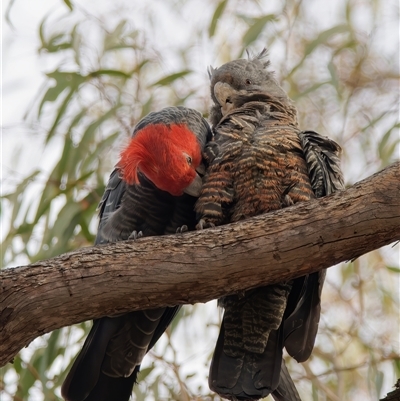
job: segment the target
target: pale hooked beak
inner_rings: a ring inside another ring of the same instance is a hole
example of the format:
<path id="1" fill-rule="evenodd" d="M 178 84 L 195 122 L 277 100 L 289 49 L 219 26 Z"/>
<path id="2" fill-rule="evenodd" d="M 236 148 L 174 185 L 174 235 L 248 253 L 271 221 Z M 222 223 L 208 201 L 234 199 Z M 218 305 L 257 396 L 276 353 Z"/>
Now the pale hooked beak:
<path id="1" fill-rule="evenodd" d="M 200 174 L 202 176 L 204 176 L 206 171 L 206 168 L 204 164 L 202 163 L 196 168 L 196 172 Z"/>
<path id="2" fill-rule="evenodd" d="M 231 97 L 235 92 L 235 91 L 229 84 L 220 82 L 217 82 L 214 86 L 214 94 L 217 100 L 221 107 L 221 111 L 223 116 L 224 116 L 233 108 L 233 104 L 231 101 Z"/>
<path id="3" fill-rule="evenodd" d="M 183 192 L 187 194 L 195 197 L 199 197 L 201 191 L 202 185 L 203 184 L 202 181 L 201 177 L 197 174 L 196 174 L 195 178 L 189 186 L 185 188 Z"/>

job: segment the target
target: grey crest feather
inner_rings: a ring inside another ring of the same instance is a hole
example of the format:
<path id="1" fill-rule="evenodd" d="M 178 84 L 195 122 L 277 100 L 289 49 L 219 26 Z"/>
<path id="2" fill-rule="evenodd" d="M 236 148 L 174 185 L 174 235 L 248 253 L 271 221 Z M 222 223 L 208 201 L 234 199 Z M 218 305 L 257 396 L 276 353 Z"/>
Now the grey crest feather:
<path id="1" fill-rule="evenodd" d="M 210 81 L 212 77 L 212 76 L 214 73 L 216 69 L 214 69 L 210 64 L 207 69 L 208 74 Z"/>
<path id="2" fill-rule="evenodd" d="M 261 60 L 266 57 L 268 57 L 268 50 L 267 48 L 263 48 L 263 49 L 258 55 L 253 58 L 253 61 L 260 60 Z M 263 64 L 264 68 L 266 68 L 270 66 L 270 60 L 266 60 Z"/>

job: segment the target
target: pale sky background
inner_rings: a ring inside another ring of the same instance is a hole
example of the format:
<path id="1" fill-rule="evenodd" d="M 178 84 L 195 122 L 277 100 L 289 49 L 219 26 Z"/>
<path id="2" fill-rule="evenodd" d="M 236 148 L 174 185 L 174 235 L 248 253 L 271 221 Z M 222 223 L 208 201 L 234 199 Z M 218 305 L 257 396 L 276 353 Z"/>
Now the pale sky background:
<path id="1" fill-rule="evenodd" d="M 42 137 L 34 134 L 23 120 L 23 116 L 31 106 L 34 98 L 44 81 L 44 72 L 51 71 L 57 63 L 56 59 L 46 58 L 46 65 L 43 58 L 39 59 L 36 52 L 39 46 L 38 29 L 39 23 L 45 15 L 52 13 L 52 19 L 67 13 L 67 9 L 61 0 L 16 0 L 10 15 L 14 28 L 10 27 L 2 18 L 2 80 L 1 84 L 2 96 L 2 121 L 1 150 L 2 154 L 1 169 L 2 193 L 5 193 L 38 165 L 45 171 L 51 169 L 59 156 L 57 140 L 54 141 L 54 151 L 43 152 Z M 198 337 L 194 339 L 197 349 L 192 348 L 187 366 L 188 374 L 192 369 L 208 372 L 208 366 L 204 364 L 204 356 L 213 350 L 218 329 L 206 341 L 202 340 L 201 319 L 192 322 Z M 216 65 L 218 49 L 214 49 L 208 40 L 197 42 L 195 68 L 199 75 L 206 74 L 206 67 L 210 64 Z M 329 27 L 337 9 L 337 2 L 313 1 L 314 18 L 320 26 Z M 399 25 L 389 23 L 381 28 L 379 44 L 383 52 L 398 45 Z M 177 23 L 168 21 L 175 28 L 170 33 L 174 40 L 180 40 L 184 43 L 191 25 L 196 24 L 196 19 L 205 18 L 199 13 L 195 15 L 188 15 L 186 21 Z M 94 7 L 98 10 L 109 6 L 110 1 L 102 0 L 89 0 L 84 3 L 87 9 Z M 201 315 L 213 314 L 217 317 L 215 302 L 197 306 Z M 395 250 L 388 248 L 385 252 L 390 260 L 398 264 L 399 246 Z M 204 6 L 204 1 L 198 0 L 198 6 L 204 14 L 210 15 L 213 11 L 213 7 Z M 273 12 L 278 7 L 279 1 L 267 1 L 269 12 Z M 369 15 L 359 13 L 359 25 L 368 24 Z M 174 59 L 165 60 L 165 71 L 173 71 Z M 152 3 L 159 13 L 163 12 L 160 1 L 150 1 L 146 5 Z M 388 392 L 393 384 L 386 375 L 384 391 Z M 6 11 L 10 0 L 2 1 L 2 16 Z M 168 43 L 169 37 L 155 37 L 154 39 Z M 33 396 L 30 401 L 40 401 L 39 396 Z M 187 357 L 188 353 L 182 352 L 182 362 Z M 272 55 L 277 59 L 283 55 L 277 53 Z M 2 227 L 0 234 L 4 234 L 6 227 Z M 182 342 L 183 346 L 188 347 L 187 342 Z M 20 263 L 26 263 L 22 257 Z M 366 171 L 365 176 L 371 173 Z M 140 24 L 140 19 L 136 22 Z"/>

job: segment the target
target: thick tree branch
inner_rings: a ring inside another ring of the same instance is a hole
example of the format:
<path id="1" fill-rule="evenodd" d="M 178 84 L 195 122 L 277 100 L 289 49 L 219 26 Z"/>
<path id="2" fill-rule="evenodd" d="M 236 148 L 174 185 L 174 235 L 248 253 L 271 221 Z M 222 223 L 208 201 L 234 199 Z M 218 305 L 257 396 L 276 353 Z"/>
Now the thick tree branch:
<path id="1" fill-rule="evenodd" d="M 26 266 L 1 271 L 0 320 L 1 339 L 0 350 L 0 366 L 10 361 L 21 348 L 40 335 L 58 328 L 94 318 L 139 309 L 178 304 L 204 302 L 244 289 L 273 283 L 299 276 L 351 259 L 400 239 L 400 163 L 396 163 L 383 171 L 355 185 L 344 192 L 223 227 L 180 235 L 145 238 L 139 240 L 86 248 Z"/>

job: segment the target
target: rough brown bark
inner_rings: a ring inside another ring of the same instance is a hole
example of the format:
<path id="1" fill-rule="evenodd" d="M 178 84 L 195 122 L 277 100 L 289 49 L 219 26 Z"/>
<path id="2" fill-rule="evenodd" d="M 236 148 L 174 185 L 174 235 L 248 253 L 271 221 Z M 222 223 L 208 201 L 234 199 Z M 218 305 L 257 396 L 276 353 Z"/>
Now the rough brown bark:
<path id="1" fill-rule="evenodd" d="M 204 302 L 244 289 L 276 282 L 303 275 L 351 259 L 400 239 L 400 161 L 347 190 L 319 200 L 312 201 L 227 226 L 179 235 L 146 238 L 102 246 L 86 248 L 27 266 L 6 269 L 1 272 L 0 317 L 1 342 L 0 347 L 0 366 L 11 360 L 20 349 L 38 336 L 58 328 L 101 316 L 159 306 Z"/>

